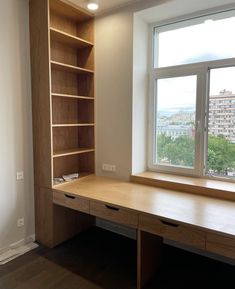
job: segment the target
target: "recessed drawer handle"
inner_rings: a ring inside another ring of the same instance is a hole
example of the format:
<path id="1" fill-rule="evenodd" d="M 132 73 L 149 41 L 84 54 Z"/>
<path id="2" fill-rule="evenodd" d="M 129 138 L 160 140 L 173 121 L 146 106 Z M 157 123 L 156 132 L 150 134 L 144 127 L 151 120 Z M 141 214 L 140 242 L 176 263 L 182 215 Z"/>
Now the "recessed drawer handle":
<path id="1" fill-rule="evenodd" d="M 160 220 L 162 224 L 173 227 L 177 227 L 180 225 L 166 221 Z"/>
<path id="2" fill-rule="evenodd" d="M 113 207 L 114 206 L 105 205 L 106 207 L 107 208 L 114 211 L 119 211 L 119 208 Z"/>
<path id="3" fill-rule="evenodd" d="M 75 199 L 76 197 L 70 195 L 64 194 L 65 197 L 71 199 Z"/>

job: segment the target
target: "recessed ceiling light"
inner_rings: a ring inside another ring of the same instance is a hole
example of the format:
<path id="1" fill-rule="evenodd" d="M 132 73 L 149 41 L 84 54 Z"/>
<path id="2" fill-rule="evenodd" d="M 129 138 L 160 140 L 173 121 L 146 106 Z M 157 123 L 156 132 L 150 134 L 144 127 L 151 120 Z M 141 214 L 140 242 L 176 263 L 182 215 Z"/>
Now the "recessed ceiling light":
<path id="1" fill-rule="evenodd" d="M 99 0 L 88 0 L 87 3 L 87 7 L 89 10 L 93 10 L 93 11 L 98 9 L 99 8 L 98 1 Z"/>

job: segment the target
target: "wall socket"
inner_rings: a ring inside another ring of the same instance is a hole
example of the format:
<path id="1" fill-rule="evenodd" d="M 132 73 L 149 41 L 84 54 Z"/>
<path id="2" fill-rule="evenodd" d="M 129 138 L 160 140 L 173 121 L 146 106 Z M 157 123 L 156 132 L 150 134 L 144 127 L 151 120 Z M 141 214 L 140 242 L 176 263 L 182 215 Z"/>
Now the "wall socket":
<path id="1" fill-rule="evenodd" d="M 102 169 L 103 171 L 112 172 L 116 172 L 116 166 L 115 165 L 107 164 L 102 164 Z"/>
<path id="2" fill-rule="evenodd" d="M 23 227 L 24 225 L 24 218 L 21 218 L 17 220 L 17 227 Z"/>
<path id="3" fill-rule="evenodd" d="M 22 171 L 20 171 L 16 173 L 16 179 L 19 180 L 23 180 L 24 178 L 24 172 Z"/>

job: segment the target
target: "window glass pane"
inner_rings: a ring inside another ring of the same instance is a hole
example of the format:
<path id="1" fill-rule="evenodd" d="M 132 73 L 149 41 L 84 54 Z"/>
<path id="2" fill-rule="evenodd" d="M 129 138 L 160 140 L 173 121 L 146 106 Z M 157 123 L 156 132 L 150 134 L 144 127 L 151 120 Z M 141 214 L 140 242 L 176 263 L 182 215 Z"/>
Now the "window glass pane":
<path id="1" fill-rule="evenodd" d="M 156 85 L 156 144 L 156 157 L 155 161 L 157 165 L 177 166 L 184 167 L 193 168 L 195 163 L 195 124 L 196 102 L 197 80 L 197 75 L 189 76 L 161 79 L 158 79 Z"/>
<path id="2" fill-rule="evenodd" d="M 155 46 L 155 67 L 162 67 L 193 63 L 213 60 L 224 59 L 235 57 L 235 36 L 233 27 L 235 27 L 235 17 L 232 17 L 223 19 L 213 20 L 208 17 L 208 19 L 199 24 L 191 25 L 185 27 L 158 33 L 157 34 Z"/>
<path id="3" fill-rule="evenodd" d="M 235 177 L 235 77 L 235 67 L 230 67 L 228 68 L 222 68 L 212 69 L 210 72 L 210 80 L 209 103 L 208 137 L 208 151 L 207 170 L 207 174 L 216 176 Z"/>

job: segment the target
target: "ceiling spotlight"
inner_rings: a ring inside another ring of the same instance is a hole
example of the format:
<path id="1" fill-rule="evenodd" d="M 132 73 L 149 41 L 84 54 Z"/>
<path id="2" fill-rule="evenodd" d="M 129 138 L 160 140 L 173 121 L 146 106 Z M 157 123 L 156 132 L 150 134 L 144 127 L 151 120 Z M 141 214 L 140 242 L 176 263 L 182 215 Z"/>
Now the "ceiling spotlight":
<path id="1" fill-rule="evenodd" d="M 93 11 L 98 9 L 99 8 L 98 1 L 99 0 L 88 0 L 87 3 L 87 7 L 89 10 L 93 10 Z"/>

